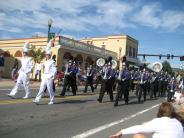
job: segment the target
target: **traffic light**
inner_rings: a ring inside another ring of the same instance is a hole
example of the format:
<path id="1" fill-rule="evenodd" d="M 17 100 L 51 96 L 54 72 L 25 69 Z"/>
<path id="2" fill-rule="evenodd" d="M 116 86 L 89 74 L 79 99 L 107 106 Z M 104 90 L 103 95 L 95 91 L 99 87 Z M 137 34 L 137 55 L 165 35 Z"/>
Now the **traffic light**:
<path id="1" fill-rule="evenodd" d="M 175 58 L 174 57 L 174 55 L 171 55 L 171 59 Z"/>
<path id="2" fill-rule="evenodd" d="M 184 56 L 181 56 L 180 59 L 180 61 L 184 61 Z"/>
<path id="3" fill-rule="evenodd" d="M 167 59 L 170 59 L 170 54 L 167 54 Z"/>
<path id="4" fill-rule="evenodd" d="M 161 60 L 162 56 L 163 55 L 159 55 L 159 59 Z"/>
<path id="5" fill-rule="evenodd" d="M 145 59 L 146 55 L 143 55 L 143 59 Z"/>

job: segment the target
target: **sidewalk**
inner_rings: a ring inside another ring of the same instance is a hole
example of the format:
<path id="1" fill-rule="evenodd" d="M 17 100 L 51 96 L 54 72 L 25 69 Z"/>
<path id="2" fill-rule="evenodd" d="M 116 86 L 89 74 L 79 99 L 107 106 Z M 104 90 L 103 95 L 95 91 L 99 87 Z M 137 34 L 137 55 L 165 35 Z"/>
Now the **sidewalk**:
<path id="1" fill-rule="evenodd" d="M 15 84 L 15 82 L 13 80 L 9 79 L 1 79 L 0 82 L 0 88 L 13 88 Z M 32 81 L 30 81 L 30 87 L 35 87 L 39 88 L 40 86 L 40 82 Z"/>

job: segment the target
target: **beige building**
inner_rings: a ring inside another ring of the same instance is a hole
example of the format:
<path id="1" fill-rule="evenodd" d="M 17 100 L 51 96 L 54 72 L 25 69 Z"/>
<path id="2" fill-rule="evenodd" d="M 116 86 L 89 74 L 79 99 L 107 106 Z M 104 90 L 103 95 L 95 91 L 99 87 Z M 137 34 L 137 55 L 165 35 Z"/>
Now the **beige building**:
<path id="1" fill-rule="evenodd" d="M 53 46 L 52 51 L 53 55 L 56 55 L 56 62 L 58 69 L 58 70 L 62 70 L 65 65 L 66 62 L 72 57 L 79 65 L 80 63 L 81 68 L 85 68 L 90 64 L 93 62 L 95 64 L 97 59 L 101 57 L 106 58 L 104 57 L 112 56 L 115 60 L 117 57 L 117 53 L 109 50 L 94 46 L 95 45 L 88 44 L 72 39 L 62 36 L 57 36 L 55 39 L 54 48 Z M 10 78 L 11 74 L 11 70 L 15 59 L 16 58 L 20 60 L 22 56 L 22 52 L 23 46 L 25 42 L 30 42 L 31 45 L 36 47 L 37 48 L 42 48 L 44 51 L 46 44 L 47 46 L 47 37 L 37 37 L 33 38 L 29 38 L 13 39 L 0 40 L 0 53 L 4 52 L 5 60 L 5 72 L 3 73 L 3 77 L 5 77 Z M 34 71 L 31 76 L 34 77 Z M 105 55 L 101 54 L 105 52 Z"/>
<path id="2" fill-rule="evenodd" d="M 98 46 L 98 47 L 103 49 L 112 51 L 117 53 L 117 59 L 121 59 L 125 54 L 127 56 L 127 60 L 131 63 L 133 64 L 137 64 L 138 60 L 137 58 L 138 48 L 138 40 L 135 39 L 127 35 L 116 35 L 112 36 L 102 37 L 86 38 L 81 40 L 81 42 L 82 42 L 93 45 Z M 105 51 L 103 54 L 106 55 Z"/>

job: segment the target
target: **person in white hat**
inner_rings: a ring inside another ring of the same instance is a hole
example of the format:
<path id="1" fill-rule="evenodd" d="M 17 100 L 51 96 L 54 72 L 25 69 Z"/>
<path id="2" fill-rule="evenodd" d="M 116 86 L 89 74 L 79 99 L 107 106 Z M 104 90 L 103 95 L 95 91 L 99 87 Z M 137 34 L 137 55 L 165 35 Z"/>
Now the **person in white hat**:
<path id="1" fill-rule="evenodd" d="M 57 71 L 55 64 L 55 61 L 51 58 L 52 52 L 51 53 L 51 48 L 53 41 L 53 39 L 51 39 L 47 45 L 45 52 L 46 62 L 45 60 L 44 67 L 45 67 L 44 70 L 42 77 L 41 86 L 40 84 L 40 89 L 36 97 L 33 101 L 33 102 L 37 104 L 38 103 L 39 103 L 41 98 L 44 93 L 45 88 L 47 87 L 49 94 L 50 98 L 50 102 L 48 103 L 49 105 L 54 104 L 54 98 L 53 85 L 53 81 L 56 75 Z"/>
<path id="2" fill-rule="evenodd" d="M 18 70 L 19 75 L 17 79 L 17 80 L 16 84 L 12 90 L 8 95 L 9 96 L 13 98 L 15 98 L 15 95 L 18 91 L 19 86 L 23 83 L 23 84 L 25 91 L 26 94 L 25 95 L 23 98 L 25 99 L 29 98 L 30 93 L 29 88 L 29 74 L 32 70 L 34 66 L 33 61 L 32 63 L 32 59 L 33 58 L 29 57 L 29 42 L 27 42 L 24 44 L 23 53 L 23 58 L 21 60 L 21 67 L 19 71 Z"/>

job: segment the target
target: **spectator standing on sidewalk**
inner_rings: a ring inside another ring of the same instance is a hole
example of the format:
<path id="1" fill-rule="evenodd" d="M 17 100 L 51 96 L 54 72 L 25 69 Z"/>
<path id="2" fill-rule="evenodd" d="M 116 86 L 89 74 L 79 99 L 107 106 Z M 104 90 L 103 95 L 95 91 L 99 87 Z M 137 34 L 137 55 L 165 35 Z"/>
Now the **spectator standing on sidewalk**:
<path id="1" fill-rule="evenodd" d="M 16 79 L 16 75 L 18 70 L 18 65 L 19 67 L 17 57 L 14 62 L 14 64 L 12 68 L 11 74 L 12 80 L 15 80 Z"/>
<path id="2" fill-rule="evenodd" d="M 4 70 L 4 63 L 5 61 L 3 53 L 1 53 L 0 56 L 0 79 L 2 79 L 2 77 Z"/>
<path id="3" fill-rule="evenodd" d="M 36 69 L 35 80 L 36 82 L 37 80 L 37 76 L 39 76 L 39 81 L 41 81 L 41 73 L 42 65 L 40 61 L 37 63 Z"/>

